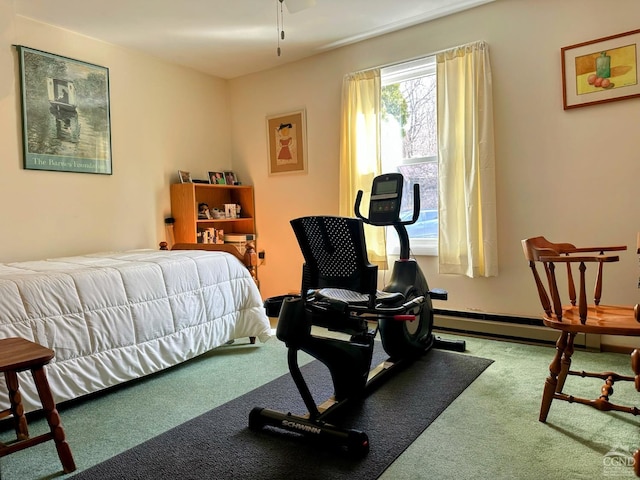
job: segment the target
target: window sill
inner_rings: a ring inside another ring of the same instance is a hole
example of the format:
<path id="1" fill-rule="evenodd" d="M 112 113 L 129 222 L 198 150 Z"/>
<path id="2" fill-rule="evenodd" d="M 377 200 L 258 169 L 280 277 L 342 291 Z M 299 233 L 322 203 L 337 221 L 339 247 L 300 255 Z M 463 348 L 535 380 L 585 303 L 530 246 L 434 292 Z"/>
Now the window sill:
<path id="1" fill-rule="evenodd" d="M 410 256 L 431 256 L 438 257 L 438 247 L 437 242 L 432 241 L 430 242 L 417 240 L 411 241 Z M 388 254 L 398 256 L 400 252 L 400 249 L 398 243 L 393 245 L 388 245 L 387 250 Z"/>

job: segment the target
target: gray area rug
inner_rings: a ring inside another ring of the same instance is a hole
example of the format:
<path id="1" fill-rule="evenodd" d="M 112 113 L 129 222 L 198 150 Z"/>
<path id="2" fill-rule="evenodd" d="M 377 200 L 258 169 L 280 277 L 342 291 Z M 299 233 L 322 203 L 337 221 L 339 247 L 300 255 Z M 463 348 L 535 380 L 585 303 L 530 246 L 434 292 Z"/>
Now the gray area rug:
<path id="1" fill-rule="evenodd" d="M 377 478 L 493 361 L 486 359 L 433 349 L 423 357 L 391 377 L 359 404 L 347 406 L 336 424 L 366 432 L 372 447 L 367 457 L 359 459 L 351 458 L 342 450 L 318 444 L 296 434 L 269 428 L 256 433 L 248 429 L 248 413 L 256 406 L 303 415 L 306 410 L 291 377 L 287 374 L 108 460 L 70 478 L 75 480 L 128 479 L 285 479 L 333 479 L 368 480 Z M 317 401 L 323 401 L 333 393 L 329 371 L 317 360 L 301 368 Z M 384 351 L 380 348 L 375 351 L 373 366 L 385 359 Z M 460 418 L 460 428 L 464 428 L 464 418 Z"/>

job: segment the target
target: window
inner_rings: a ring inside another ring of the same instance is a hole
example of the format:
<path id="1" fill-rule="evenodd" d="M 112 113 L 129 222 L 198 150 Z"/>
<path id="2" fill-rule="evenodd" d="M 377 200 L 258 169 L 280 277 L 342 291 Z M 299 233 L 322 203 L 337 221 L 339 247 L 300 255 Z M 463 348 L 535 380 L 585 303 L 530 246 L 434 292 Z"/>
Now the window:
<path id="1" fill-rule="evenodd" d="M 381 144 L 382 172 L 399 172 L 403 174 L 405 181 L 401 219 L 410 219 L 413 212 L 413 184 L 420 184 L 420 214 L 416 223 L 407 227 L 411 242 L 412 253 L 422 255 L 437 255 L 438 237 L 438 158 L 436 68 L 435 56 L 430 56 L 381 69 L 382 101 Z M 388 233 L 388 248 L 390 253 L 397 253 L 399 248 L 395 232 L 392 227 Z"/>

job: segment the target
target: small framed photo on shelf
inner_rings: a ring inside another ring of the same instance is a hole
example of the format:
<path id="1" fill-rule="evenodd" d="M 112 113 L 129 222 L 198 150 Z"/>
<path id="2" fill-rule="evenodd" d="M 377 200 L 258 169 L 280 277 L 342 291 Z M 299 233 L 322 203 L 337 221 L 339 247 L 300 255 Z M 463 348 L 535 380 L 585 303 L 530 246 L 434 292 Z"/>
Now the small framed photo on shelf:
<path id="1" fill-rule="evenodd" d="M 190 172 L 181 170 L 178 170 L 178 172 L 181 183 L 193 183 L 192 180 Z"/>
<path id="2" fill-rule="evenodd" d="M 198 206 L 198 219 L 210 219 L 212 218 L 210 212 L 208 204 L 204 203 L 199 203 Z"/>
<path id="3" fill-rule="evenodd" d="M 229 171 L 225 171 L 224 174 L 225 180 L 227 185 L 237 185 L 238 183 L 237 178 L 234 172 Z"/>
<path id="4" fill-rule="evenodd" d="M 226 184 L 225 179 L 223 172 L 208 172 L 210 185 L 211 184 L 217 184 L 222 185 Z"/>

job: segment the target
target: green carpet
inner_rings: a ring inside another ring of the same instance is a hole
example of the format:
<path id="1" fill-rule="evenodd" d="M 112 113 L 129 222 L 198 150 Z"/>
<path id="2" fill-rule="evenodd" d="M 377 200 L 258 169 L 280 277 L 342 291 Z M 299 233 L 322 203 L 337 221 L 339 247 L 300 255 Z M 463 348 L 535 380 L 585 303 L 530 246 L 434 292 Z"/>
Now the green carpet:
<path id="1" fill-rule="evenodd" d="M 449 406 L 381 476 L 381 480 L 450 479 L 598 479 L 612 476 L 604 464 L 605 455 L 612 450 L 635 450 L 640 444 L 637 419 L 627 414 L 597 411 L 584 406 L 557 402 L 552 405 L 547 425 L 537 421 L 542 388 L 553 348 L 466 337 L 468 354 L 494 359 L 494 363 Z M 216 407 L 276 378 L 287 372 L 285 346 L 274 339 L 265 344 L 252 346 L 237 344 L 223 347 L 177 367 L 84 401 L 59 406 L 64 426 L 79 469 L 84 470 Z M 49 442 L 0 459 L 0 479 L 5 480 L 22 480 L 63 478 L 53 444 Z M 575 352 L 573 366 L 596 370 L 610 369 L 630 374 L 629 356 L 620 354 Z M 601 380 L 569 378 L 566 389 L 592 398 L 599 393 Z M 619 383 L 613 398 L 637 403 L 639 396 L 631 384 Z M 46 430 L 46 425 L 41 419 L 31 423 L 32 435 Z M 620 471 L 618 477 L 634 478 L 630 468 Z M 0 440 L 10 439 L 9 432 L 0 431 Z"/>

